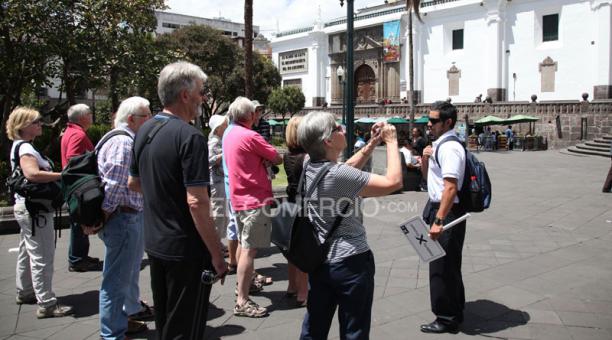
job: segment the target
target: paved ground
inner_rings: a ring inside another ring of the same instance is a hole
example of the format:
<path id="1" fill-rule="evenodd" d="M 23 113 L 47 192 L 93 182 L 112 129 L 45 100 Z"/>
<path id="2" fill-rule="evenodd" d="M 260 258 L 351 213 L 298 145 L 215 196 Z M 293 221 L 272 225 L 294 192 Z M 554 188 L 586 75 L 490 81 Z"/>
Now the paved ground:
<path id="1" fill-rule="evenodd" d="M 380 210 L 375 216 L 366 218 L 368 238 L 376 259 L 376 286 L 371 335 L 371 339 L 447 339 L 476 338 L 523 339 L 612 339 L 612 195 L 600 193 L 603 181 L 610 165 L 610 159 L 567 155 L 554 151 L 540 152 L 481 153 L 479 157 L 487 164 L 494 187 L 493 206 L 484 213 L 477 214 L 468 221 L 463 268 L 467 299 L 465 323 L 458 335 L 426 335 L 418 331 L 419 324 L 430 321 L 427 267 L 419 263 L 417 256 L 397 227 L 404 220 L 420 211 L 426 198 L 426 193 L 408 193 L 371 201 L 365 205 L 367 211 Z M 16 235 L 0 236 L 0 339 L 98 339 L 97 299 L 101 273 L 69 273 L 65 261 L 68 238 L 65 231 L 57 245 L 54 288 L 62 302 L 75 304 L 77 312 L 76 317 L 37 320 L 34 315 L 35 306 L 15 306 L 15 254 L 8 251 L 18 244 Z M 271 310 L 270 316 L 261 320 L 232 317 L 234 276 L 230 277 L 224 286 L 216 285 L 213 294 L 206 339 L 294 339 L 298 337 L 304 309 L 292 309 L 283 297 L 286 286 L 286 264 L 281 255 L 271 249 L 255 262 L 260 271 L 274 277 L 275 283 L 254 299 Z M 148 268 L 141 273 L 142 297 L 151 301 Z M 103 257 L 103 246 L 95 237 L 92 241 L 92 255 Z M 154 332 L 150 331 L 135 338 L 154 339 Z M 339 337 L 335 321 L 329 338 Z"/>

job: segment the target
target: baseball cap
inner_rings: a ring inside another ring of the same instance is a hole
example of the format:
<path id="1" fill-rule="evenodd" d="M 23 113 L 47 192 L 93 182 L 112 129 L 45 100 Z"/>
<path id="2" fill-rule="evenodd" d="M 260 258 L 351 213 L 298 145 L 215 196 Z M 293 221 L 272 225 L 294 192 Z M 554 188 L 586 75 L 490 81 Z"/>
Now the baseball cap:
<path id="1" fill-rule="evenodd" d="M 252 103 L 254 105 L 255 109 L 256 109 L 260 107 L 264 107 L 264 105 L 260 103 L 256 100 L 253 100 Z"/>

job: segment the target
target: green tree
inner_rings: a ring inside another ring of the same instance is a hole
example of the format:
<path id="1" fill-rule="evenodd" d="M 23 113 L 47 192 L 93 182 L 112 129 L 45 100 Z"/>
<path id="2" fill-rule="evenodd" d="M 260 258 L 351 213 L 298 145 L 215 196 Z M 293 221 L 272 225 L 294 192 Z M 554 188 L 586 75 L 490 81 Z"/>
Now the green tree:
<path id="1" fill-rule="evenodd" d="M 304 108 L 305 102 L 305 98 L 300 88 L 292 86 L 284 86 L 286 87 L 274 89 L 268 98 L 267 105 L 274 113 L 281 114 L 283 121 L 287 113 L 289 113 L 291 117 Z"/>
<path id="2" fill-rule="evenodd" d="M 163 49 L 170 51 L 175 60 L 186 60 L 200 66 L 208 76 L 209 100 L 203 104 L 203 120 L 207 120 L 211 115 L 225 113 L 229 105 L 237 96 L 245 95 L 244 60 L 244 51 L 229 38 L 223 35 L 222 32 L 208 26 L 190 25 L 177 30 L 171 33 L 159 36 L 158 39 Z M 265 102 L 274 87 L 279 86 L 281 79 L 279 72 L 269 60 L 255 52 L 253 62 L 255 90 L 253 99 Z"/>

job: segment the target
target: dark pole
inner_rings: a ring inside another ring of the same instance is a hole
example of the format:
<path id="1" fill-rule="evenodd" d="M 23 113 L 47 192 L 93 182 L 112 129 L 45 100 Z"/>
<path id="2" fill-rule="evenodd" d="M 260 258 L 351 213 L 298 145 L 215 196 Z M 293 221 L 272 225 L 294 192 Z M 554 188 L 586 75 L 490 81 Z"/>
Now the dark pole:
<path id="1" fill-rule="evenodd" d="M 346 82 L 343 77 L 342 81 L 341 79 L 342 92 L 343 96 L 342 97 L 342 125 L 343 123 L 346 127 L 346 103 L 347 99 L 346 92 Z"/>
<path id="2" fill-rule="evenodd" d="M 354 0 L 346 0 L 347 4 L 347 43 L 346 66 L 346 83 L 345 87 L 346 93 L 345 97 L 346 99 L 346 124 L 347 132 L 346 130 L 347 147 L 345 153 L 345 159 L 349 159 L 353 155 L 354 141 L 354 71 L 353 42 L 353 33 L 354 10 L 353 8 Z M 341 0 L 341 6 L 344 1 Z"/>

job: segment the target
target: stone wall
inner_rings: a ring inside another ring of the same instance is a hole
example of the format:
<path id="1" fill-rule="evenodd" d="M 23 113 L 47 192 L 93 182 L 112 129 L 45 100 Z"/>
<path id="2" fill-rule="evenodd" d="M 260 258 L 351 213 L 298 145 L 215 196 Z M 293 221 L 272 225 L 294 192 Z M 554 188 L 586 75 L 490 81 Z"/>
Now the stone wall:
<path id="1" fill-rule="evenodd" d="M 524 102 L 470 103 L 456 103 L 459 113 L 459 121 L 465 121 L 466 115 L 470 124 L 486 115 L 492 115 L 502 118 L 507 118 L 513 115 L 521 114 L 534 116 L 541 119 L 531 126 L 532 132 L 545 137 L 548 143 L 548 147 L 554 149 L 564 148 L 578 143 L 582 140 L 592 140 L 612 133 L 612 100 L 596 100 L 592 101 L 570 101 L 536 102 L 532 103 Z M 356 119 L 363 117 L 409 117 L 409 106 L 405 104 L 391 104 L 389 105 L 362 105 L 355 107 L 354 115 Z M 428 114 L 430 104 L 418 104 L 415 109 L 415 118 Z M 529 132 L 529 123 L 513 124 L 513 129 L 522 134 Z M 340 118 L 342 114 L 342 107 L 333 106 L 325 109 Z M 305 108 L 302 113 L 317 110 L 323 110 L 320 108 Z M 501 131 L 506 127 L 500 126 L 492 126 L 493 130 L 497 129 Z M 583 121 L 586 129 L 582 127 Z"/>

